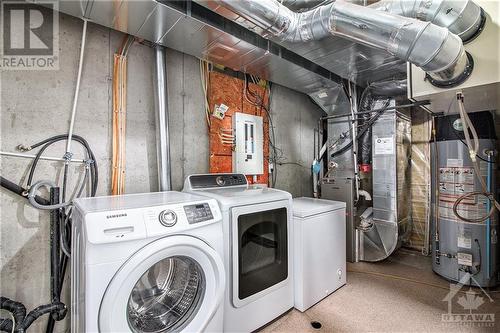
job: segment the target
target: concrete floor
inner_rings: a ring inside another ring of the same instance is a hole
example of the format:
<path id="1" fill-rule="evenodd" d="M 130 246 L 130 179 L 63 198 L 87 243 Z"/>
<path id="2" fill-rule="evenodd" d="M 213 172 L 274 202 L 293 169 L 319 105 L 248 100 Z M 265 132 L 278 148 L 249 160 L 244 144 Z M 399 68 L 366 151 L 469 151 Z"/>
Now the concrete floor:
<path id="1" fill-rule="evenodd" d="M 473 314 L 494 314 L 494 322 L 487 327 L 482 323 L 447 323 L 442 320 L 442 315 L 448 313 L 448 302 L 442 300 L 449 294 L 450 283 L 431 272 L 431 258 L 422 256 L 418 253 L 400 249 L 395 255 L 380 263 L 362 263 L 348 264 L 347 284 L 325 299 L 303 313 L 293 309 L 265 327 L 260 331 L 265 333 L 274 332 L 500 332 L 500 290 L 487 290 L 491 300 L 477 288 L 471 290 L 477 294 L 467 296 L 468 287 L 464 287 L 451 301 L 452 313 Z M 466 296 L 468 300 L 476 300 L 476 305 L 484 302 L 475 310 L 464 310 L 463 305 Z M 323 325 L 319 330 L 311 327 L 311 321 L 318 321 Z M 413 282 L 404 279 L 418 280 L 422 283 Z M 391 277 L 379 275 L 391 275 Z"/>

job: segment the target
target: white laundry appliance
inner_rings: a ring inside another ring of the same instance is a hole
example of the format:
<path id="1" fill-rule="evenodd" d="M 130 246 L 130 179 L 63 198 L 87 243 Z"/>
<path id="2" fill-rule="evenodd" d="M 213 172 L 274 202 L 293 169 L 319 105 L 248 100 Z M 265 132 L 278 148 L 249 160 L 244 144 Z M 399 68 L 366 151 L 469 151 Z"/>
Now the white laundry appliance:
<path id="1" fill-rule="evenodd" d="M 72 281 L 71 332 L 95 332 L 221 332 L 223 328 L 223 299 L 225 284 L 221 214 L 216 201 L 208 198 L 177 192 L 154 193 L 79 199 L 75 200 L 72 231 L 71 262 Z"/>
<path id="2" fill-rule="evenodd" d="M 224 332 L 250 332 L 268 323 L 293 307 L 293 293 L 292 224 L 291 195 L 286 192 L 261 186 L 249 186 L 244 174 L 206 174 L 204 175 L 191 175 L 186 179 L 183 191 L 189 192 L 217 199 L 221 209 L 223 218 L 224 248 L 224 257 L 227 285 L 224 308 Z"/>
<path id="3" fill-rule="evenodd" d="M 294 262 L 295 308 L 303 312 L 342 286 L 346 284 L 346 203 L 342 202 L 301 197 L 293 199 L 294 231 Z"/>

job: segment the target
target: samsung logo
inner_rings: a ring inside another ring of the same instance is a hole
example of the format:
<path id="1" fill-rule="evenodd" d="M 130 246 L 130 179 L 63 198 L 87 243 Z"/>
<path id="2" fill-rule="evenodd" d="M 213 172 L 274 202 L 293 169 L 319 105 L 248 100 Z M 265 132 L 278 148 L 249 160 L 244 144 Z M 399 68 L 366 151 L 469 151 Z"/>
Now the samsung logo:
<path id="1" fill-rule="evenodd" d="M 121 213 L 119 214 L 107 215 L 106 218 L 109 219 L 124 217 L 128 216 L 127 215 L 126 213 Z"/>

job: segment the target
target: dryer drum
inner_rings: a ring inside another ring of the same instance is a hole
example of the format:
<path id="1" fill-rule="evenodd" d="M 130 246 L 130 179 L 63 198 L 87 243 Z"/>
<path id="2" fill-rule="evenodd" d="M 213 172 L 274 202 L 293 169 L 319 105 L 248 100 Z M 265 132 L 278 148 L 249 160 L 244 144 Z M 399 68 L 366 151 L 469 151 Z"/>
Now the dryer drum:
<path id="1" fill-rule="evenodd" d="M 173 256 L 161 260 L 147 270 L 136 283 L 129 298 L 127 309 L 127 316 L 129 325 L 132 331 L 137 333 L 148 332 L 166 332 L 179 331 L 189 323 L 198 310 L 202 302 L 205 291 L 205 278 L 201 267 L 194 259 L 184 256 Z"/>

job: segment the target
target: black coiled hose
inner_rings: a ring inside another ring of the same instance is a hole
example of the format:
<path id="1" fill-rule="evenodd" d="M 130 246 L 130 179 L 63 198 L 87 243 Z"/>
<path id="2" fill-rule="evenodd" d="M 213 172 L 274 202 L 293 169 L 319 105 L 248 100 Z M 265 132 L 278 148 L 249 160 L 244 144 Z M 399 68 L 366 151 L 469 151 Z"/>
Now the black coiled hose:
<path id="1" fill-rule="evenodd" d="M 61 320 L 66 316 L 67 308 L 60 300 L 61 291 L 63 286 L 65 272 L 68 262 L 68 255 L 62 254 L 59 259 L 60 244 L 54 244 L 60 240 L 54 238 L 51 247 L 51 264 L 55 266 L 51 268 L 52 294 L 52 303 L 39 306 L 26 315 L 26 308 L 22 303 L 11 300 L 5 297 L 0 297 L 0 308 L 12 313 L 13 320 L 0 318 L 0 331 L 24 333 L 36 319 L 46 314 L 50 314 L 49 320 L 47 324 L 47 332 L 53 332 L 55 321 Z M 59 135 L 41 141 L 29 147 L 19 147 L 25 151 L 41 147 L 37 153 L 30 168 L 27 183 L 27 190 L 2 177 L 0 185 L 5 188 L 27 199 L 27 191 L 33 186 L 33 179 L 38 163 L 46 149 L 57 142 L 69 139 L 67 135 Z M 90 195 L 95 196 L 98 183 L 98 166 L 94 155 L 87 141 L 79 135 L 73 135 L 72 139 L 84 147 L 86 154 L 86 164 L 85 175 L 81 186 L 76 191 L 76 197 L 80 196 L 86 183 L 90 180 Z M 71 241 L 71 219 L 69 215 L 71 210 L 63 209 L 52 210 L 51 223 L 59 224 L 62 232 L 61 241 L 69 248 Z M 65 194 L 67 186 L 69 163 L 65 163 L 61 193 L 62 202 L 65 202 Z M 48 209 L 56 203 L 34 195 L 30 199 L 38 205 L 47 206 L 42 208 Z M 71 156 L 66 156 L 69 162 Z M 55 188 L 51 187 L 51 192 Z"/>
<path id="2" fill-rule="evenodd" d="M 33 183 L 33 179 L 36 168 L 41 157 L 46 149 L 52 145 L 60 141 L 67 140 L 68 136 L 67 134 L 63 134 L 46 139 L 28 147 L 28 151 L 42 146 L 40 150 L 38 151 L 34 160 L 31 166 L 27 181 L 27 187 L 29 188 Z M 71 139 L 79 143 L 85 148 L 90 164 L 91 196 L 95 196 L 97 190 L 98 178 L 98 168 L 97 164 L 96 159 L 87 141 L 82 137 L 78 135 L 73 135 Z M 68 168 L 66 163 L 65 167 L 63 183 L 67 181 Z M 65 191 L 63 188 L 62 198 L 63 202 L 65 199 Z"/>

